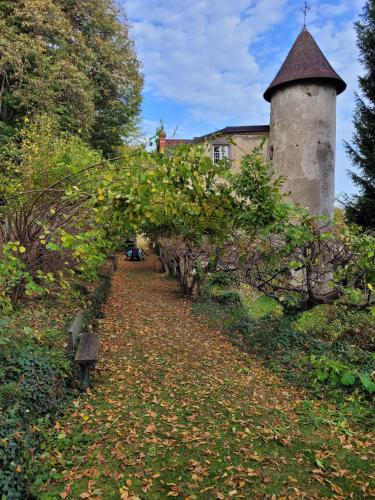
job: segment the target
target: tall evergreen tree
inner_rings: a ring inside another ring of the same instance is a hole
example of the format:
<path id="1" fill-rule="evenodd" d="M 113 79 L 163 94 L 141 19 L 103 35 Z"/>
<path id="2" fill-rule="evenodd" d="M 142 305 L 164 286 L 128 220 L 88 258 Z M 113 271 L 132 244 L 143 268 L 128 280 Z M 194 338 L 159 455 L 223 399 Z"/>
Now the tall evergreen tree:
<path id="1" fill-rule="evenodd" d="M 346 143 L 346 148 L 354 166 L 356 166 L 359 172 L 350 172 L 351 177 L 360 190 L 360 194 L 353 197 L 347 207 L 347 213 L 348 219 L 366 228 L 375 228 L 375 0 L 367 0 L 360 21 L 356 22 L 357 41 L 360 52 L 360 59 L 365 69 L 365 75 L 359 78 L 359 83 L 362 96 L 356 95 L 356 108 L 354 116 L 354 122 L 355 132 L 352 144 Z"/>

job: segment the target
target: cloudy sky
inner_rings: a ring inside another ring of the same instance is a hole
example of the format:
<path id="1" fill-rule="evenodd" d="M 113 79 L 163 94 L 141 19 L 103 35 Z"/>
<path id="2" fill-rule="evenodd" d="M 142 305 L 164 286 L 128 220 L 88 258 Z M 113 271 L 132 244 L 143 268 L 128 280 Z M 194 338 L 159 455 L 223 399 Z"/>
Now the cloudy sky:
<path id="1" fill-rule="evenodd" d="M 252 125 L 269 123 L 269 104 L 263 99 L 262 94 L 276 74 L 303 25 L 302 0 L 189 0 L 121 0 L 133 26 L 133 36 L 139 56 L 142 62 L 145 81 L 143 112 L 143 126 L 145 134 L 152 135 L 162 118 L 170 136 L 175 131 L 175 137 L 190 138 L 231 125 Z M 310 0 L 311 10 L 308 16 L 308 28 L 335 69 L 348 84 L 346 92 L 338 97 L 337 132 L 336 193 L 353 192 L 354 188 L 346 173 L 351 166 L 344 152 L 343 141 L 352 137 L 352 115 L 354 107 L 354 93 L 357 89 L 357 77 L 363 71 L 359 62 L 353 25 L 363 7 L 364 0 Z"/>

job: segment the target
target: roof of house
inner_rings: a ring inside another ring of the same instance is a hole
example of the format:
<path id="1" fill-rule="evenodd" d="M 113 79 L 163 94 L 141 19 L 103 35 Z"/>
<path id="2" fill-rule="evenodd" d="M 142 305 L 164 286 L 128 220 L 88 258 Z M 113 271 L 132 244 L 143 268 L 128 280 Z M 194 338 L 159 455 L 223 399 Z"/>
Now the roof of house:
<path id="1" fill-rule="evenodd" d="M 204 135 L 199 137 L 194 137 L 192 142 L 197 143 L 202 142 L 207 139 L 213 137 L 220 137 L 228 135 L 239 134 L 269 134 L 269 125 L 250 125 L 248 126 L 230 126 Z"/>
<path id="2" fill-rule="evenodd" d="M 328 61 L 312 36 L 305 27 L 297 38 L 282 66 L 273 81 L 264 93 L 264 99 L 270 102 L 272 96 L 277 89 L 291 83 L 309 80 L 317 80 L 331 83 L 336 89 L 338 94 L 342 93 L 346 88 L 346 84 L 338 74 L 337 74 Z"/>
<path id="3" fill-rule="evenodd" d="M 173 148 L 178 146 L 178 145 L 192 142 L 192 140 L 188 139 L 165 139 L 165 146 L 168 147 Z"/>

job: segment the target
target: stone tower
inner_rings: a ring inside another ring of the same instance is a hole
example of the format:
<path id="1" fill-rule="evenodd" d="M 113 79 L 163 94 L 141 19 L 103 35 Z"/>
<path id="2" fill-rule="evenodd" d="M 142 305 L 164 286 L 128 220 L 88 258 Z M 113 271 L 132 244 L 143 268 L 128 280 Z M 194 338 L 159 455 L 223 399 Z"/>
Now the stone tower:
<path id="1" fill-rule="evenodd" d="M 333 216 L 334 194 L 334 175 L 336 140 L 336 96 L 345 90 L 346 84 L 333 69 L 309 32 L 304 27 L 294 44 L 280 70 L 264 94 L 264 98 L 271 103 L 269 154 L 274 166 L 275 174 L 285 176 L 284 191 L 291 192 L 290 201 L 308 208 L 311 214 Z"/>

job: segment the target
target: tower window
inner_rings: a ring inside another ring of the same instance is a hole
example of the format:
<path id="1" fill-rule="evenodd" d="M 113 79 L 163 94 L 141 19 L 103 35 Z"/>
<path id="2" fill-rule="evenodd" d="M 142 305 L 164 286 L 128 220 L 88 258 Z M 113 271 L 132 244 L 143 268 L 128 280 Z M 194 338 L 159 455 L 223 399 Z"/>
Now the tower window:
<path id="1" fill-rule="evenodd" d="M 214 163 L 216 164 L 220 162 L 222 160 L 226 158 L 229 158 L 229 146 L 227 145 L 214 145 L 212 149 L 212 158 Z"/>

